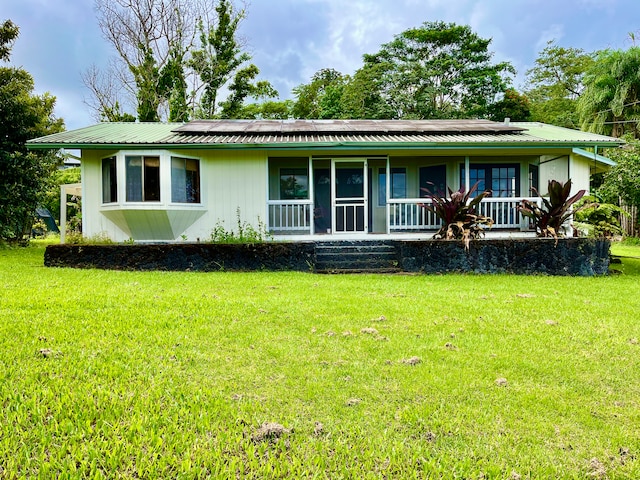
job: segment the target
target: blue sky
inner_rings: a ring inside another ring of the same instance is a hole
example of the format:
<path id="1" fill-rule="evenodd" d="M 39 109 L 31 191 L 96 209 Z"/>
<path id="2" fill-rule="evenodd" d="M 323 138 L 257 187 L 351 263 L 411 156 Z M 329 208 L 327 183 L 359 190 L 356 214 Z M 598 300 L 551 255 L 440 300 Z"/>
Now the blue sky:
<path id="1" fill-rule="evenodd" d="M 363 53 L 377 53 L 381 44 L 388 42 L 398 33 L 427 21 L 442 21 L 470 25 L 481 37 L 491 38 L 495 61 L 510 61 L 519 72 L 514 85 L 521 89 L 526 70 L 532 67 L 537 56 L 548 40 L 556 40 L 559 45 L 593 51 L 606 48 L 625 49 L 633 44 L 628 34 L 632 32 L 640 39 L 640 0 L 251 0 L 241 31 L 254 62 L 261 69 L 261 78 L 271 81 L 283 98 L 290 98 L 292 88 L 308 80 L 320 68 L 333 68 L 349 75 L 360 66 Z M 14 47 L 11 62 L 28 70 L 34 77 L 37 92 L 49 91 L 57 97 L 56 114 L 64 119 L 68 129 L 79 128 L 96 122 L 83 100 L 88 94 L 81 81 L 81 73 L 92 65 L 105 66 L 113 53 L 98 29 L 92 0 L 3 0 L 0 9 L 0 21 L 10 19 L 20 27 L 20 36 Z"/>

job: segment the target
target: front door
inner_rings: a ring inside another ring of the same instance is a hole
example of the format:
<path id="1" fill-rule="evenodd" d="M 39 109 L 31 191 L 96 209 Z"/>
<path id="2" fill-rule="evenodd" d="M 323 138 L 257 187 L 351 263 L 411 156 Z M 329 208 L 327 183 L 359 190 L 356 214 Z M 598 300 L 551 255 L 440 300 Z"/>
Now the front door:
<path id="1" fill-rule="evenodd" d="M 331 161 L 332 179 L 332 231 L 336 233 L 363 233 L 368 231 L 368 181 L 368 171 L 366 158 L 362 160 L 346 159 L 334 159 Z"/>

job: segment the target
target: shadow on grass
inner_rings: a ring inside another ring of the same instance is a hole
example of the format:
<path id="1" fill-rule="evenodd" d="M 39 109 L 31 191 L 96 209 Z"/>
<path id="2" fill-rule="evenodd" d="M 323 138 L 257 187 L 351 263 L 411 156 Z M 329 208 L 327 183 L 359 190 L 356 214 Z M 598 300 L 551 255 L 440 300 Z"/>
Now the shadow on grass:
<path id="1" fill-rule="evenodd" d="M 611 254 L 612 262 L 610 265 L 610 270 L 629 276 L 640 276 L 640 244 L 636 243 L 635 238 L 631 239 L 627 239 L 622 242 L 612 242 L 611 247 Z M 613 263 L 618 261 L 622 263 Z"/>
<path id="2" fill-rule="evenodd" d="M 623 274 L 626 276 L 640 276 L 640 258 L 620 256 L 612 255 L 612 259 L 619 259 L 622 263 L 610 263 L 610 270 L 617 273 Z"/>

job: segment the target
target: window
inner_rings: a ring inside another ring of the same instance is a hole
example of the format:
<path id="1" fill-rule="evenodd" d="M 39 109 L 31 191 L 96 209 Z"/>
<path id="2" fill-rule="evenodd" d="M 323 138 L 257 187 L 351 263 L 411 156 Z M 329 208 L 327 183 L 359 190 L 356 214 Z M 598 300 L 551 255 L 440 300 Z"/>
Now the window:
<path id="1" fill-rule="evenodd" d="M 125 161 L 126 185 L 126 201 L 131 202 L 137 202 L 142 201 L 147 202 L 156 201 L 160 201 L 160 158 L 156 156 L 126 156 Z"/>
<path id="2" fill-rule="evenodd" d="M 171 201 L 177 203 L 200 203 L 200 183 L 199 160 L 186 158 L 171 157 Z"/>
<path id="3" fill-rule="evenodd" d="M 515 167 L 492 167 L 491 180 L 492 197 L 515 197 L 516 187 Z"/>
<path id="4" fill-rule="evenodd" d="M 429 193 L 434 194 L 441 194 L 445 196 L 447 195 L 446 171 L 446 165 L 435 165 L 433 166 L 420 167 L 419 171 L 420 187 L 420 197 L 426 197 Z"/>
<path id="5" fill-rule="evenodd" d="M 406 198 L 407 195 L 406 168 L 391 168 L 391 198 Z M 378 206 L 386 206 L 386 169 L 380 167 L 378 174 Z"/>
<path id="6" fill-rule="evenodd" d="M 478 183 L 477 189 L 473 194 L 474 197 L 480 193 L 488 189 L 492 190 L 492 197 L 514 197 L 519 196 L 520 187 L 519 166 L 515 164 L 487 165 L 477 165 L 471 164 L 469 172 L 470 182 L 470 187 Z M 463 165 L 460 171 L 460 185 L 465 185 L 465 170 Z"/>
<path id="7" fill-rule="evenodd" d="M 102 199 L 103 203 L 113 203 L 117 202 L 117 180 L 116 157 L 102 159 Z"/>
<path id="8" fill-rule="evenodd" d="M 539 191 L 539 166 L 530 164 L 529 167 L 529 196 L 537 196 L 537 192 Z"/>
<path id="9" fill-rule="evenodd" d="M 288 200 L 297 199 L 309 199 L 309 192 L 308 173 L 306 168 L 284 168 L 280 170 L 280 199 Z"/>

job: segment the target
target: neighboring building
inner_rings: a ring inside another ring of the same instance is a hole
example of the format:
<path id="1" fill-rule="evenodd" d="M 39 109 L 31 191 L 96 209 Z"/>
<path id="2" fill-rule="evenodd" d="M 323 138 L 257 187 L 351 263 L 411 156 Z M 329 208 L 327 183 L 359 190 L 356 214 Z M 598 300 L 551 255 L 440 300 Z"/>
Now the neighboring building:
<path id="1" fill-rule="evenodd" d="M 145 123 L 105 123 L 28 141 L 29 149 L 63 148 L 81 150 L 83 206 L 83 234 L 88 237 L 106 235 L 115 241 L 148 241 L 207 240 L 216 224 L 232 230 L 239 218 L 257 228 L 262 223 L 275 239 L 351 238 L 377 234 L 384 237 L 434 231 L 438 224 L 422 207 L 426 190 L 467 187 L 479 182 L 479 191 L 490 189 L 494 194 L 481 203 L 481 213 L 494 217 L 494 231 L 505 232 L 529 229 L 515 209 L 522 198 L 533 197 L 532 186 L 544 191 L 549 179 L 565 181 L 571 177 L 575 189 L 589 189 L 590 174 L 606 170 L 614 163 L 597 153 L 604 148 L 618 147 L 622 143 L 619 139 L 537 123 L 499 123 L 482 120 L 204 120 L 181 124 Z"/>

